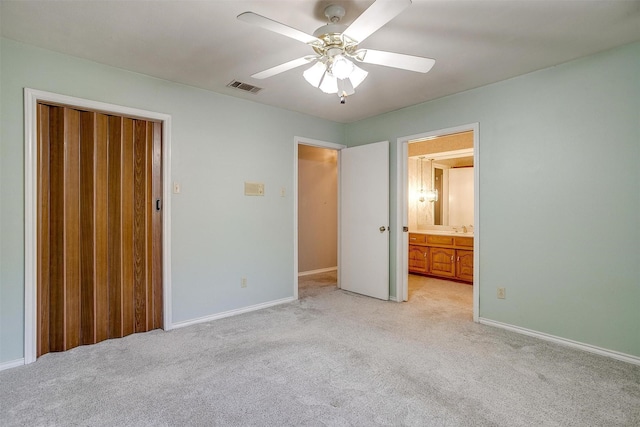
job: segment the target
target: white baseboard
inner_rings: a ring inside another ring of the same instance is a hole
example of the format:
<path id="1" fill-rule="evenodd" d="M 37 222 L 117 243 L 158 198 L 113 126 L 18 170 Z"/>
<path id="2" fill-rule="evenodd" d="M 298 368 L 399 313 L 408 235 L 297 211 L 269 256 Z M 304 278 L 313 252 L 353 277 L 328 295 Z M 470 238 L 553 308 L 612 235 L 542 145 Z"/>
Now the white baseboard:
<path id="1" fill-rule="evenodd" d="M 394 302 L 398 302 L 398 300 L 396 296 L 391 296 L 390 295 L 389 300 Z"/>
<path id="2" fill-rule="evenodd" d="M 228 317 L 259 310 L 281 304 L 292 302 L 296 300 L 294 297 L 288 297 L 282 299 L 271 301 L 237 309 L 193 319 L 172 324 L 172 329 L 180 328 L 215 320 Z"/>
<path id="3" fill-rule="evenodd" d="M 24 358 L 20 358 L 12 361 L 9 361 L 0 363 L 0 371 L 13 368 L 24 365 L 25 363 Z"/>
<path id="4" fill-rule="evenodd" d="M 320 269 L 301 272 L 298 273 L 298 277 L 303 276 L 311 275 L 315 274 L 328 272 L 332 271 L 336 271 L 338 267 L 336 265 L 335 267 L 331 267 Z"/>
<path id="5" fill-rule="evenodd" d="M 518 333 L 534 337 L 559 344 L 604 356 L 636 365 L 640 365 L 640 357 L 619 352 L 599 347 L 544 333 L 501 322 L 479 317 L 479 323 L 512 331 Z"/>

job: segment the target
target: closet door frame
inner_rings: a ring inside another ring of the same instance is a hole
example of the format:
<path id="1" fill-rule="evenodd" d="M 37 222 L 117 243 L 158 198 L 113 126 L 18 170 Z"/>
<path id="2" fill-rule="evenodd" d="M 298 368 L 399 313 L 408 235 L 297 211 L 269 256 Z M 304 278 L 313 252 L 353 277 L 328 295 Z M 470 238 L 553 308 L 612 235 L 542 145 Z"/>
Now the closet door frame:
<path id="1" fill-rule="evenodd" d="M 76 108 L 146 120 L 162 122 L 162 211 L 163 215 L 162 228 L 162 281 L 163 303 L 163 328 L 166 332 L 171 329 L 172 322 L 171 307 L 171 183 L 171 116 L 163 113 L 137 109 L 27 88 L 24 88 L 24 126 L 25 150 L 24 154 L 25 164 L 25 239 L 24 244 L 25 252 L 24 335 L 24 363 L 28 364 L 36 361 L 37 343 L 37 253 L 37 177 L 38 171 L 37 158 L 38 148 L 37 115 L 38 102 L 44 102 L 65 105 Z"/>

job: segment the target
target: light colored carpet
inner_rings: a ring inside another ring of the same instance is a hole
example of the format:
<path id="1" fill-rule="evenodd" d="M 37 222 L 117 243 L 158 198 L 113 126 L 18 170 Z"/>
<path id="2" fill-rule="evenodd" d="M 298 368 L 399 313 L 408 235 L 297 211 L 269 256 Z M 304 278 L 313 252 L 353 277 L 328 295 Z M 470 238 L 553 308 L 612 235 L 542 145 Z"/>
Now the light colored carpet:
<path id="1" fill-rule="evenodd" d="M 43 356 L 34 364 L 0 372 L 0 425 L 5 426 L 73 425 L 94 426 L 180 426 L 189 425 L 246 426 L 281 426 L 288 425 L 339 426 L 411 425 L 427 426 L 640 426 L 640 367 L 471 322 L 471 286 L 438 280 L 412 277 L 410 303 L 385 302 L 341 291 L 335 288 L 335 274 L 322 274 L 302 279 L 299 301 L 247 314 L 167 332 L 155 331 Z"/>

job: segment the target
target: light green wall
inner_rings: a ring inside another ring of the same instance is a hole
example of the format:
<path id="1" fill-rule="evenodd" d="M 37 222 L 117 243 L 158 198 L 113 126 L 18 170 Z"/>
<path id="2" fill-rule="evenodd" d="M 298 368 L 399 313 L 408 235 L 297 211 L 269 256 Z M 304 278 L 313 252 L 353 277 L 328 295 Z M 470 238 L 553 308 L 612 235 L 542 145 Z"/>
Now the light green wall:
<path id="1" fill-rule="evenodd" d="M 640 309 L 640 167 L 640 44 L 635 44 L 545 70 L 345 126 L 97 64 L 2 39 L 0 46 L 0 297 L 0 363 L 23 357 L 24 231 L 23 87 L 171 114 L 173 119 L 172 179 L 182 183 L 182 194 L 172 197 L 173 313 L 176 322 L 290 296 L 293 288 L 293 203 L 290 191 L 284 199 L 279 196 L 280 187 L 293 188 L 293 139 L 294 135 L 341 143 L 353 146 L 388 139 L 391 143 L 391 203 L 396 203 L 396 140 L 400 137 L 475 122 L 480 122 L 480 244 L 481 316 L 640 357 Z M 241 184 L 246 180 L 266 183 L 265 198 L 243 197 Z M 507 300 L 496 300 L 495 287 L 507 287 Z M 393 205 L 390 220 L 395 230 L 399 226 Z M 248 288 L 239 288 L 241 276 L 248 277 Z M 395 277 L 395 257 L 391 256 L 391 278 Z"/>
<path id="2" fill-rule="evenodd" d="M 1 100 L 2 113 L 0 159 L 0 218 L 0 363 L 23 358 L 24 278 L 24 225 L 23 88 L 27 87 L 72 96 L 170 114 L 172 118 L 172 177 L 166 178 L 181 182 L 183 192 L 172 197 L 172 246 L 173 322 L 179 322 L 247 306 L 293 296 L 293 197 L 294 135 L 339 143 L 343 140 L 343 125 L 114 68 L 2 39 Z M 265 197 L 244 197 L 243 181 L 265 182 Z M 241 276 L 248 279 L 248 288 L 240 289 Z M 288 189 L 286 198 L 280 197 L 280 187 Z"/>
<path id="3" fill-rule="evenodd" d="M 397 169 L 396 138 L 475 122 L 479 122 L 480 212 L 480 316 L 486 318 L 633 355 L 640 355 L 640 183 L 640 42 L 558 66 L 348 125 L 346 131 L 346 144 L 352 146 L 388 139 L 391 143 L 391 204 L 399 203 L 395 189 Z M 501 301 L 496 298 L 496 287 L 506 287 L 507 298 Z M 392 205 L 391 220 L 393 231 L 401 227 Z M 395 257 L 391 256 L 391 278 L 395 277 Z M 392 241 L 391 254 L 396 248 Z"/>

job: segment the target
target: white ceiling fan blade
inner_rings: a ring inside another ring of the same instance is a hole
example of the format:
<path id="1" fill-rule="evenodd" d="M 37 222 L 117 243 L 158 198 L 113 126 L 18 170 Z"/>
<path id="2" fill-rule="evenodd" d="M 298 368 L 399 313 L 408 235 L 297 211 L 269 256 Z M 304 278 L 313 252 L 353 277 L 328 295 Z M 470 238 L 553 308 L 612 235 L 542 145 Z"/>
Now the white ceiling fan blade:
<path id="1" fill-rule="evenodd" d="M 257 79 L 264 79 L 281 73 L 300 66 L 311 63 L 309 62 L 316 58 L 312 56 L 305 56 L 279 65 L 263 71 L 252 75 L 251 77 Z"/>
<path id="2" fill-rule="evenodd" d="M 359 43 L 360 43 L 403 11 L 407 7 L 411 4 L 411 0 L 377 0 L 356 19 L 343 33 Z"/>
<path id="3" fill-rule="evenodd" d="M 319 43 L 322 44 L 321 40 L 313 36 L 291 27 L 260 15 L 252 12 L 245 12 L 237 16 L 237 19 L 252 24 L 256 25 L 268 30 L 308 44 L 315 44 Z"/>
<path id="4" fill-rule="evenodd" d="M 380 65 L 418 72 L 422 73 L 426 73 L 432 68 L 435 63 L 434 59 L 390 52 L 368 49 L 363 49 L 356 52 L 355 59 L 365 63 Z"/>

